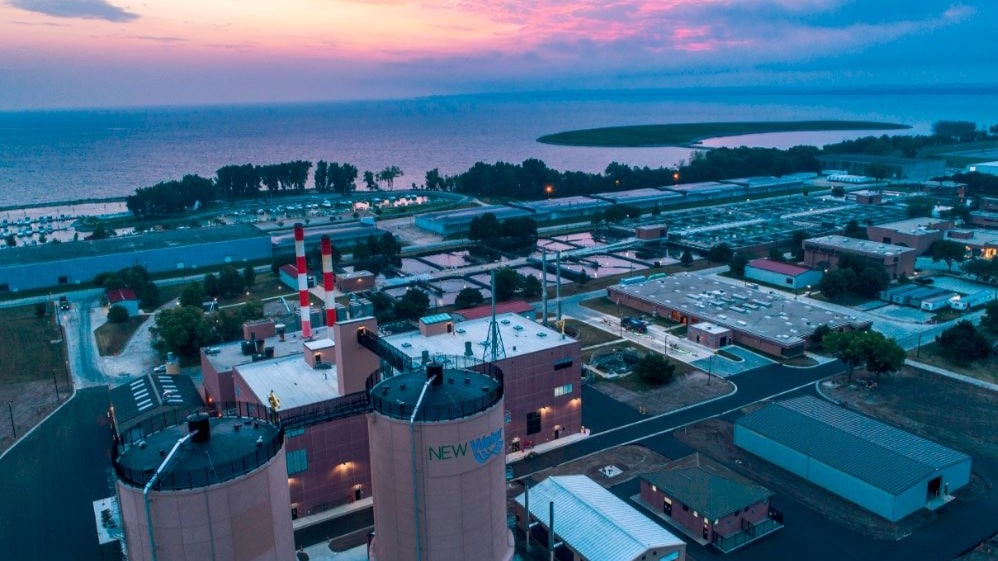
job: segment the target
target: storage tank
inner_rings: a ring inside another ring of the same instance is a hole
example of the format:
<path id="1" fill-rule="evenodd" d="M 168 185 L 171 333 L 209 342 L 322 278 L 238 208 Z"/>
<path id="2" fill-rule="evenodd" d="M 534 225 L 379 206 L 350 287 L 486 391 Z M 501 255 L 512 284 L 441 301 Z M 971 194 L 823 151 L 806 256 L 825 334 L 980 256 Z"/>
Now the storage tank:
<path id="1" fill-rule="evenodd" d="M 267 420 L 267 410 L 244 404 L 238 416 L 212 417 L 205 413 L 174 417 L 167 414 L 144 423 L 144 434 L 114 448 L 114 466 L 117 477 L 117 489 L 129 560 L 140 561 L 201 561 L 208 558 L 217 561 L 284 561 L 295 558 L 283 431 Z"/>
<path id="2" fill-rule="evenodd" d="M 368 418 L 374 506 L 375 535 L 369 558 L 376 561 L 509 561 L 513 556 L 513 537 L 507 527 L 505 483 L 504 417 L 502 372 L 469 357 L 451 357 L 447 367 L 435 362 L 382 381 L 371 389 L 372 412 Z"/>

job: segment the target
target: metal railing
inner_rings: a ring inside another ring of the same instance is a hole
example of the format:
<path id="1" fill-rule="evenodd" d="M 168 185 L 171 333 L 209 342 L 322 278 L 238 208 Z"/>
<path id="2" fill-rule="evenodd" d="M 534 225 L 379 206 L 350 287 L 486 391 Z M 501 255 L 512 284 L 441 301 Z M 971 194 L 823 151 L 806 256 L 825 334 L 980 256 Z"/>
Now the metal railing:
<path id="1" fill-rule="evenodd" d="M 746 525 L 740 532 L 726 536 L 722 536 L 715 533 L 712 542 L 717 548 L 726 553 L 762 537 L 783 527 L 782 524 L 772 517 L 761 520 L 755 524 Z"/>
<path id="2" fill-rule="evenodd" d="M 497 383 L 494 387 L 488 388 L 479 395 L 445 404 L 431 405 L 423 404 L 419 409 L 415 421 L 438 421 L 451 420 L 476 414 L 498 403 L 504 394 L 504 375 L 501 369 L 490 363 L 483 362 L 475 357 L 464 356 L 438 355 L 433 359 L 444 366 L 446 371 L 471 371 L 486 375 Z M 411 419 L 415 404 L 401 401 L 394 397 L 382 397 L 375 391 L 370 391 L 370 399 L 373 409 L 389 417 L 406 420 Z M 369 391 L 380 382 L 392 377 L 387 369 L 379 369 L 368 378 L 367 385 Z"/>
<path id="3" fill-rule="evenodd" d="M 357 339 L 359 344 L 374 353 L 397 370 L 403 372 L 408 371 L 413 369 L 413 359 L 406 354 L 392 346 L 384 342 L 374 330 L 365 328 L 360 328 L 357 332 Z"/>
<path id="4" fill-rule="evenodd" d="M 296 409 L 293 415 L 279 414 L 280 420 L 285 430 L 291 430 L 313 426 L 338 419 L 365 413 L 371 411 L 371 402 L 367 390 L 320 402 L 306 407 Z"/>

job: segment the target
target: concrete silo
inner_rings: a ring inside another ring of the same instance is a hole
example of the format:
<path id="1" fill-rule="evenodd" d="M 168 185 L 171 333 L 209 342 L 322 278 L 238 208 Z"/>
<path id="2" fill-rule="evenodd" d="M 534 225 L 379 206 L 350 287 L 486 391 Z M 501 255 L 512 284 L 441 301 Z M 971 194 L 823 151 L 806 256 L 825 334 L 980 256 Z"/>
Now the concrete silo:
<path id="1" fill-rule="evenodd" d="M 143 436 L 115 451 L 114 466 L 117 477 L 117 489 L 129 560 L 141 561 L 284 561 L 294 558 L 293 532 L 288 508 L 290 504 L 283 431 L 266 420 L 267 410 L 260 409 L 251 416 L 210 417 L 203 413 L 184 418 L 159 418 L 148 421 Z"/>
<path id="2" fill-rule="evenodd" d="M 507 527 L 505 481 L 503 382 L 501 372 L 482 363 L 471 366 L 471 361 L 456 357 L 448 365 L 469 363 L 470 368 L 456 368 L 435 363 L 383 380 L 371 389 L 372 412 L 368 419 L 373 483 L 375 535 L 371 548 L 371 559 L 379 561 L 508 561 L 513 556 L 513 538 Z"/>

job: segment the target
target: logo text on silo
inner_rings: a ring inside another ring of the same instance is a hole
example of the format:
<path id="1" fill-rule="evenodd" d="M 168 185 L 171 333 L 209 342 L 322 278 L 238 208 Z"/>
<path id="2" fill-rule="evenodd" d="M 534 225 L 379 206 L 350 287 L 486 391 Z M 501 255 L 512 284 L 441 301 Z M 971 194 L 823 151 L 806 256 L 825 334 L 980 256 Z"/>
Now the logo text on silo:
<path id="1" fill-rule="evenodd" d="M 450 444 L 428 447 L 429 460 L 448 460 L 466 456 L 470 448 L 476 463 L 483 464 L 493 456 L 501 454 L 504 446 L 503 431 L 501 428 L 493 432 L 458 444 Z"/>

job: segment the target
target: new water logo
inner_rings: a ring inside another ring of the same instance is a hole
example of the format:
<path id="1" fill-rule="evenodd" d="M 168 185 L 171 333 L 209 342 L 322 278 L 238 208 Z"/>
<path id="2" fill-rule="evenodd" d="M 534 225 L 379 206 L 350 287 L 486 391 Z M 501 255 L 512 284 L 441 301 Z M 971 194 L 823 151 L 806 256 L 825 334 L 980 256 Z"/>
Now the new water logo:
<path id="1" fill-rule="evenodd" d="M 480 464 L 484 464 L 492 456 L 501 454 L 503 449 L 503 439 L 502 430 L 501 428 L 492 433 L 469 441 L 471 447 L 476 461 Z"/>

